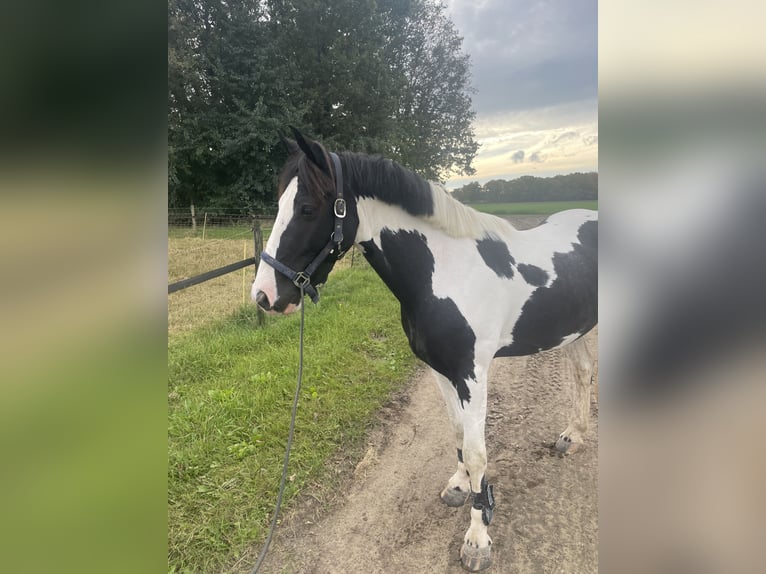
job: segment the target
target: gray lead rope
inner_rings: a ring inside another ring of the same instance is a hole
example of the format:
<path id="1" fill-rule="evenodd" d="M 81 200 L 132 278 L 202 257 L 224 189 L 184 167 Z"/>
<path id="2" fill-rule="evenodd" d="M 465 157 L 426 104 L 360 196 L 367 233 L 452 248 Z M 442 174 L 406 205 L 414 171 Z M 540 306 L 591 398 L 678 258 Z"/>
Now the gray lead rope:
<path id="1" fill-rule="evenodd" d="M 255 574 L 259 571 L 267 553 L 275 530 L 281 506 L 288 469 L 290 453 L 292 444 L 302 379 L 303 366 L 304 304 L 303 305 L 304 294 L 304 290 L 301 286 L 301 309 L 299 343 L 299 365 L 296 389 L 292 407 L 292 411 L 284 460 L 282 473 L 275 511 L 269 529 L 269 533 L 251 574 Z"/>
<path id="2" fill-rule="evenodd" d="M 338 260 L 343 254 L 342 250 L 343 234 L 343 220 L 346 215 L 346 203 L 343 197 L 343 190 L 342 171 L 339 158 L 336 154 L 330 153 L 335 169 L 336 196 L 333 208 L 335 219 L 333 233 L 327 245 L 303 272 L 296 272 L 269 255 L 265 251 L 261 254 L 261 258 L 275 269 L 290 279 L 300 290 L 301 314 L 299 344 L 299 364 L 297 384 L 294 398 L 282 473 L 275 511 L 269 529 L 269 533 L 251 574 L 256 574 L 260 569 L 269 548 L 276 526 L 283 496 L 289 461 L 302 379 L 303 363 L 304 306 L 304 296 L 307 291 L 313 302 L 317 303 L 319 295 L 315 288 L 310 282 L 310 277 L 325 258 L 330 254 L 335 254 L 336 250 Z"/>

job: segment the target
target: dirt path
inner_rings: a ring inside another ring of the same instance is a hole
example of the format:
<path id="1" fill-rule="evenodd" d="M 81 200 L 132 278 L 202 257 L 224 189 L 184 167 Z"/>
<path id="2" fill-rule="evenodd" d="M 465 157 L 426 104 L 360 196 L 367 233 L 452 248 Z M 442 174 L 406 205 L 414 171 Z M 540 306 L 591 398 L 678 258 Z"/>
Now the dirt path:
<path id="1" fill-rule="evenodd" d="M 455 469 L 455 447 L 443 402 L 430 374 L 424 368 L 401 397 L 402 408 L 372 434 L 365 458 L 359 463 L 342 502 L 322 513 L 310 505 L 293 513 L 280 528 L 261 572 L 301 574 L 382 573 L 462 573 L 458 552 L 469 523 L 469 505 L 453 510 L 440 502 L 439 493 Z M 585 448 L 567 458 L 552 454 L 548 446 L 567 425 L 571 371 L 558 350 L 529 357 L 495 360 L 490 373 L 487 428 L 488 478 L 495 485 L 496 509 L 490 532 L 493 539 L 493 565 L 488 572 L 587 574 L 597 572 L 597 391 L 592 402 L 591 431 L 585 438 Z M 589 344 L 596 348 L 596 332 L 588 335 Z"/>

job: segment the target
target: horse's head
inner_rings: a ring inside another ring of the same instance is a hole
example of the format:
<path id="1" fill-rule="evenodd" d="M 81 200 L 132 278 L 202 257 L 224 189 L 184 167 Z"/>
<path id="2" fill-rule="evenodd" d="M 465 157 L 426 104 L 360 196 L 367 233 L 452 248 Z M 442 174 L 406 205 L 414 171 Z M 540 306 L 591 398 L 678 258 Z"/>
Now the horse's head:
<path id="1" fill-rule="evenodd" d="M 315 286 L 325 282 L 333 266 L 353 243 L 358 223 L 354 201 L 350 197 L 346 205 L 338 205 L 336 183 L 343 174 L 337 174 L 335 162 L 321 144 L 304 137 L 295 129 L 296 142 L 285 140 L 291 155 L 281 173 L 278 183 L 279 208 L 276 220 L 264 252 L 268 261 L 261 261 L 250 294 L 260 307 L 269 312 L 288 314 L 298 309 L 302 303 L 299 285 L 303 281 L 309 294 Z M 297 279 L 288 275 L 306 273 L 310 278 L 303 276 Z M 336 223 L 341 227 L 342 234 L 335 232 Z"/>

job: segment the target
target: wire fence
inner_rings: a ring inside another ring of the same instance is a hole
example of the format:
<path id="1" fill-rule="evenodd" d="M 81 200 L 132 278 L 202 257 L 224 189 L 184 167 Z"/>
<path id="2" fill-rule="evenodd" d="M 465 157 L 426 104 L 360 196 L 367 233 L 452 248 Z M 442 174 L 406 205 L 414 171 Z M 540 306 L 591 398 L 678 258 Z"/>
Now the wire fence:
<path id="1" fill-rule="evenodd" d="M 226 230 L 236 233 L 251 227 L 254 221 L 258 221 L 263 225 L 273 221 L 276 217 L 276 212 L 265 211 L 257 213 L 246 213 L 237 210 L 203 209 L 186 208 L 182 209 L 176 208 L 168 208 L 168 228 L 171 234 L 178 236 L 199 236 L 206 239 L 208 230 L 213 233 L 213 237 L 228 237 Z"/>
<path id="2" fill-rule="evenodd" d="M 257 212 L 238 210 L 213 208 L 168 208 L 168 226 L 192 227 L 201 226 L 206 219 L 211 226 L 235 226 L 254 219 L 275 219 L 277 211 L 276 206 L 272 209 L 260 210 Z"/>
<path id="3" fill-rule="evenodd" d="M 207 226 L 193 230 L 189 224 L 172 226 L 169 215 L 168 252 L 168 286 L 181 284 L 180 288 L 175 288 L 168 294 L 168 337 L 172 339 L 197 328 L 224 318 L 247 305 L 255 305 L 250 302 L 250 291 L 261 252 L 269 237 L 274 222 L 273 218 L 244 216 L 233 223 L 228 219 L 208 219 Z M 335 265 L 334 270 L 349 268 L 361 260 L 353 247 L 343 260 Z"/>
<path id="4" fill-rule="evenodd" d="M 172 338 L 232 313 L 249 303 L 251 286 L 260 254 L 273 226 L 273 218 L 266 216 L 255 216 L 238 213 L 197 212 L 195 226 L 188 210 L 183 214 L 168 210 L 168 334 Z"/>

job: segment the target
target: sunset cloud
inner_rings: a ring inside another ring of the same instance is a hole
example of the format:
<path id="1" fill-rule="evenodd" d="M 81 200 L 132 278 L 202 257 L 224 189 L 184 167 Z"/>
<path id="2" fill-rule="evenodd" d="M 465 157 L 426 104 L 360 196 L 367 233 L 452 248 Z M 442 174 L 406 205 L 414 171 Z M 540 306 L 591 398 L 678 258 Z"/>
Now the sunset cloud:
<path id="1" fill-rule="evenodd" d="M 474 124 L 475 137 L 480 147 L 473 164 L 477 174 L 469 177 L 454 177 L 447 182 L 447 188 L 459 187 L 471 181 L 485 182 L 495 178 L 511 179 L 527 174 L 547 176 L 578 171 L 594 171 L 598 169 L 597 1 L 593 0 L 575 3 L 544 4 L 531 0 L 446 0 L 447 11 L 464 39 L 463 49 L 471 56 L 473 85 L 477 89 L 472 103 L 477 114 Z"/>
<path id="2" fill-rule="evenodd" d="M 452 178 L 447 183 L 447 187 L 453 189 L 475 180 L 484 183 L 491 179 L 512 179 L 525 175 L 549 176 L 580 171 L 585 172 L 598 170 L 598 145 L 597 101 L 593 100 L 548 108 L 492 115 L 488 120 L 481 119 L 475 123 L 475 134 L 480 147 L 474 162 L 477 172 L 474 176 Z"/>

